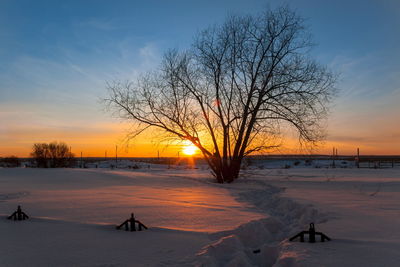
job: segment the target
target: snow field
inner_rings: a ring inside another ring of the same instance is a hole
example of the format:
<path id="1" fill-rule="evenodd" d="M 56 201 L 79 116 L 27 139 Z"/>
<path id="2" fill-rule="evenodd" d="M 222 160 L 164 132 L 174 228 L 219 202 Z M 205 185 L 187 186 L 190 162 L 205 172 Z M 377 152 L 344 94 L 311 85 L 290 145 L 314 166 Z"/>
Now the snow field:
<path id="1" fill-rule="evenodd" d="M 241 179 L 232 184 L 215 184 L 207 170 L 185 170 L 161 168 L 132 170 L 76 169 L 43 170 L 37 169 L 0 169 L 0 213 L 4 219 L 19 203 L 32 219 L 26 222 L 14 222 L 0 219 L 0 266 L 7 266 L 276 266 L 397 266 L 400 261 L 400 193 L 400 173 L 398 169 L 375 170 L 343 168 L 333 169 L 304 167 L 287 169 L 250 169 L 243 171 Z M 332 238 L 332 242 L 314 243 L 288 242 L 287 238 L 302 230 L 307 230 L 310 222 L 315 222 L 317 231 L 321 231 Z M 146 231 L 133 233 L 115 230 L 115 225 L 126 219 L 133 210 L 138 219 L 151 228 Z"/>

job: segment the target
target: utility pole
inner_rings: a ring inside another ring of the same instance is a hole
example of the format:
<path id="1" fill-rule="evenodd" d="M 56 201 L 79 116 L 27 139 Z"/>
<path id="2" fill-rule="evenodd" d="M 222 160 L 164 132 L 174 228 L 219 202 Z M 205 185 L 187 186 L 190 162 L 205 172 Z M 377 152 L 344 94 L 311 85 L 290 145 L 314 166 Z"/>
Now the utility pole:
<path id="1" fill-rule="evenodd" d="M 360 153 L 359 148 L 357 148 L 357 156 L 356 160 L 357 168 L 359 168 L 359 162 L 360 158 L 359 151 Z"/>
<path id="2" fill-rule="evenodd" d="M 82 169 L 83 167 L 83 161 L 82 150 L 81 152 L 81 165 L 80 163 L 81 167 Z"/>
<path id="3" fill-rule="evenodd" d="M 332 161 L 333 159 L 332 167 L 335 168 L 335 147 L 333 147 L 333 148 Z"/>
<path id="4" fill-rule="evenodd" d="M 117 163 L 118 159 L 117 154 L 117 144 L 116 146 L 116 154 L 115 158 L 116 162 L 116 169 L 117 167 Z"/>

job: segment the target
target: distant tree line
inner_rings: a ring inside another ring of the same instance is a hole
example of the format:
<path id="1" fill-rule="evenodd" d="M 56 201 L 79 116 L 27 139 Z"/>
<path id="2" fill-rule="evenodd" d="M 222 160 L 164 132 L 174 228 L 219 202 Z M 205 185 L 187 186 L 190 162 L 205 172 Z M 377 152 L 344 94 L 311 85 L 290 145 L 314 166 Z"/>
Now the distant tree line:
<path id="1" fill-rule="evenodd" d="M 3 167 L 19 167 L 20 165 L 20 161 L 18 157 L 14 156 L 7 156 L 9 157 L 1 158 L 0 159 L 0 166 Z"/>
<path id="2" fill-rule="evenodd" d="M 49 143 L 35 143 L 32 149 L 31 156 L 34 160 L 37 167 L 44 168 L 54 168 L 71 167 L 74 162 L 74 154 L 70 150 L 67 144 L 63 142 L 53 142 Z"/>

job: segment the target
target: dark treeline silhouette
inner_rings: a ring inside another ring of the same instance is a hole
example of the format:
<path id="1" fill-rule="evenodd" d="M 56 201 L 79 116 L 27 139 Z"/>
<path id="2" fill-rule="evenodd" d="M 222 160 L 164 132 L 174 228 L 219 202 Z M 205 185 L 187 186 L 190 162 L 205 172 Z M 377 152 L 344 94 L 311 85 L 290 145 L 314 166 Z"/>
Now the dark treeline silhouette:
<path id="1" fill-rule="evenodd" d="M 46 168 L 53 168 L 72 167 L 74 160 L 74 154 L 70 152 L 70 150 L 66 143 L 62 142 L 53 142 L 49 143 L 34 143 L 31 155 L 35 162 L 37 167 Z"/>
<path id="2" fill-rule="evenodd" d="M 9 157 L 1 158 L 0 159 L 0 166 L 5 167 L 19 167 L 20 165 L 20 161 L 18 157 L 14 156 L 7 156 Z"/>

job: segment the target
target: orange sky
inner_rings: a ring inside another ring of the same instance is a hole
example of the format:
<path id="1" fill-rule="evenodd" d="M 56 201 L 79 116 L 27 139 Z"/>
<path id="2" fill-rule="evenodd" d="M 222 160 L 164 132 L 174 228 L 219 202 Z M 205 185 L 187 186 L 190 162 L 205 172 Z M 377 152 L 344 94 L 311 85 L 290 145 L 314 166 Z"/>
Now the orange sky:
<path id="1" fill-rule="evenodd" d="M 33 143 L 40 142 L 63 141 L 70 145 L 74 154 L 79 157 L 81 151 L 84 157 L 94 157 L 98 156 L 103 157 L 106 150 L 109 157 L 115 157 L 115 146 L 118 145 L 118 155 L 121 157 L 157 157 L 158 151 L 161 157 L 177 156 L 179 151 L 181 157 L 183 154 L 184 144 L 167 145 L 163 142 L 159 143 L 156 138 L 149 133 L 144 134 L 133 141 L 127 143 L 125 139 L 128 125 L 110 121 L 106 123 L 96 124 L 97 123 L 84 125 L 79 131 L 76 127 L 54 127 L 48 126 L 26 125 L 16 124 L 0 128 L 2 132 L 0 139 L 0 157 L 15 155 L 21 157 L 28 157 Z M 338 122 L 333 121 L 328 132 L 327 140 L 312 152 L 317 153 L 330 154 L 334 145 L 338 150 L 339 154 L 354 155 L 358 146 L 361 150 L 361 154 L 393 155 L 400 154 L 399 136 L 388 134 L 385 138 L 379 139 L 386 131 L 389 133 L 396 130 L 397 125 L 383 123 L 375 127 L 363 124 L 358 125 L 352 121 L 347 123 L 354 124 L 354 127 L 347 126 L 345 120 Z M 300 149 L 295 138 L 288 137 L 281 148 L 272 152 L 275 154 L 290 154 L 307 153 L 308 151 Z M 339 131 L 335 127 L 339 124 L 347 127 Z M 376 136 L 366 135 L 373 132 Z"/>
<path id="2" fill-rule="evenodd" d="M 157 157 L 159 152 L 161 157 L 178 156 L 179 151 L 180 156 L 184 156 L 183 151 L 187 144 L 171 144 L 164 142 L 159 142 L 157 138 L 150 137 L 149 133 L 142 135 L 131 141 L 126 141 L 126 135 L 129 125 L 125 124 L 108 122 L 104 123 L 81 126 L 81 130 L 76 127 L 72 127 L 25 125 L 15 124 L 0 128 L 2 131 L 0 138 L 0 157 L 15 155 L 19 157 L 28 157 L 34 143 L 58 141 L 62 141 L 66 143 L 70 146 L 73 153 L 78 157 L 82 151 L 84 157 L 104 157 L 106 152 L 108 157 L 115 157 L 116 145 L 119 157 Z"/>
<path id="3" fill-rule="evenodd" d="M 39 142 L 63 141 L 72 147 L 72 152 L 79 156 L 81 151 L 87 157 L 104 156 L 106 150 L 109 156 L 115 156 L 115 145 L 118 145 L 118 154 L 122 157 L 157 157 L 158 150 L 161 156 L 177 156 L 183 149 L 183 145 L 171 145 L 166 148 L 165 143 L 158 144 L 157 139 L 149 131 L 128 144 L 124 141 L 129 127 L 129 123 L 123 123 L 104 112 L 100 111 L 98 103 L 93 104 L 80 109 L 78 116 L 73 109 L 66 110 L 66 106 L 32 105 L 0 105 L 0 157 L 15 155 L 21 157 L 28 157 L 33 144 Z M 330 154 L 333 146 L 337 148 L 340 155 L 354 155 L 358 146 L 362 154 L 391 155 L 400 155 L 400 121 L 398 117 L 400 113 L 400 108 L 397 104 L 400 100 L 400 92 L 382 100 L 358 104 L 354 103 L 347 103 L 339 98 L 331 109 L 331 114 L 328 121 L 327 138 L 313 153 Z M 300 150 L 294 136 L 288 136 L 284 146 L 273 153 L 293 154 L 306 153 L 308 151 Z"/>

